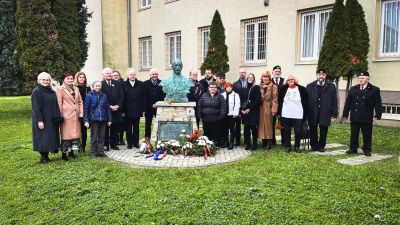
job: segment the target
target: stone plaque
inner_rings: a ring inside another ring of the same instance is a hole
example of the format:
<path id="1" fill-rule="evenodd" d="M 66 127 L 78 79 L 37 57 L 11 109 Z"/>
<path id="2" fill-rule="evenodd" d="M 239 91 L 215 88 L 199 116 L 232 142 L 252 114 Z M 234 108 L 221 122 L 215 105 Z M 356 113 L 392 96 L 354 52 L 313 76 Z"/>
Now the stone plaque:
<path id="1" fill-rule="evenodd" d="M 192 130 L 192 122 L 186 121 L 188 122 L 182 121 L 159 121 L 158 128 L 158 138 L 156 138 L 160 141 L 167 141 L 173 139 L 177 139 L 182 130 L 184 130 L 189 134 L 191 134 Z"/>

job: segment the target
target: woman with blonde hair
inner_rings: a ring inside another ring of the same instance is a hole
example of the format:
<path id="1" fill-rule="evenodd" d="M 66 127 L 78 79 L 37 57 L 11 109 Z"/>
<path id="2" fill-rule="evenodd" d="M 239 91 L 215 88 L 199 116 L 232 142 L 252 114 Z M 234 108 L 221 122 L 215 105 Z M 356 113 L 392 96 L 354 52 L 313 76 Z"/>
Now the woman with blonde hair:
<path id="1" fill-rule="evenodd" d="M 284 146 L 287 152 L 291 152 L 291 128 L 293 127 L 295 135 L 295 151 L 300 153 L 300 139 L 302 124 L 306 120 L 307 116 L 308 108 L 308 100 L 306 88 L 298 84 L 298 79 L 293 75 L 289 75 L 286 79 L 285 83 L 281 90 L 281 93 L 279 93 L 278 104 L 278 115 L 281 119 L 283 126 L 285 139 L 284 140 Z"/>
<path id="2" fill-rule="evenodd" d="M 273 136 L 273 117 L 277 113 L 278 109 L 278 90 L 277 86 L 272 83 L 271 77 L 271 73 L 268 71 L 264 71 L 261 75 L 260 89 L 261 95 L 261 99 L 260 116 L 258 128 L 258 138 L 262 140 L 262 147 L 266 150 L 271 149 L 271 143 Z"/>
<path id="3" fill-rule="evenodd" d="M 91 91 L 90 87 L 87 84 L 88 81 L 87 80 L 86 74 L 84 72 L 80 71 L 75 74 L 74 80 L 74 84 L 78 89 L 82 99 L 83 105 L 85 102 L 85 100 L 87 93 Z M 87 139 L 87 129 L 84 125 L 83 119 L 81 118 L 80 117 L 81 133 L 81 147 L 79 151 L 81 152 L 85 152 Z M 84 109 L 84 104 L 83 107 Z"/>

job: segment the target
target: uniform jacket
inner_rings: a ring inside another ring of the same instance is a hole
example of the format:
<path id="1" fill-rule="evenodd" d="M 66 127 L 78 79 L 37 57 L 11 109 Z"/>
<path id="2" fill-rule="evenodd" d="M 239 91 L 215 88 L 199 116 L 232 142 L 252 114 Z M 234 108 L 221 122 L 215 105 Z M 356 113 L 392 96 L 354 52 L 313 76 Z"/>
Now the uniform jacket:
<path id="1" fill-rule="evenodd" d="M 70 86 L 74 93 L 74 98 L 68 88 L 64 83 L 63 85 L 56 87 L 57 100 L 60 110 L 61 114 L 65 121 L 61 125 L 61 136 L 62 140 L 68 140 L 79 139 L 81 134 L 81 129 L 80 131 L 81 125 L 79 119 L 83 117 L 83 102 L 78 88 L 74 86 Z"/>
<path id="2" fill-rule="evenodd" d="M 305 121 L 308 115 L 308 99 L 307 92 L 306 88 L 302 86 L 297 84 L 300 94 L 303 111 L 303 121 Z M 287 91 L 289 86 L 286 84 L 285 86 L 284 84 L 281 90 L 279 94 L 278 92 L 278 115 L 281 115 L 282 111 L 282 107 L 285 95 L 286 95 Z"/>
<path id="3" fill-rule="evenodd" d="M 162 90 L 162 86 L 159 85 L 161 81 L 162 80 L 157 79 L 157 85 L 154 85 L 151 79 L 144 81 L 145 88 L 147 96 L 146 113 L 147 114 L 155 115 L 157 110 L 158 109 L 153 108 L 152 106 L 158 101 L 163 101 L 165 97 L 165 93 Z"/>
<path id="4" fill-rule="evenodd" d="M 372 123 L 374 115 L 374 109 L 375 111 L 375 117 L 380 119 L 382 115 L 382 106 L 380 93 L 380 89 L 372 84 L 368 83 L 366 87 L 362 92 L 360 89 L 360 85 L 355 85 L 350 89 L 345 102 L 343 113 L 343 117 L 348 117 L 350 112 L 350 118 L 351 122 L 366 123 Z"/>
<path id="5" fill-rule="evenodd" d="M 107 83 L 104 79 L 102 82 L 102 86 L 101 90 L 107 97 L 107 98 L 109 105 L 118 105 L 119 109 L 115 111 L 111 111 L 112 117 L 112 122 L 114 123 L 118 123 L 122 122 L 122 110 L 124 103 L 124 92 L 122 87 L 122 83 L 120 81 L 112 80 L 111 81 L 111 86 L 107 84 Z"/>
<path id="6" fill-rule="evenodd" d="M 221 96 L 223 95 L 216 94 L 212 97 L 209 92 L 203 94 L 199 100 L 197 105 L 197 109 L 198 117 L 202 119 L 202 121 L 207 122 L 214 122 L 222 119 L 225 118 L 226 112 L 226 104 L 225 99 Z"/>
<path id="7" fill-rule="evenodd" d="M 260 85 L 261 91 L 261 97 L 260 116 L 258 128 L 258 135 L 259 139 L 272 139 L 273 135 L 273 114 L 276 114 L 278 110 L 278 88 L 271 82 L 267 85 Z"/>
<path id="8" fill-rule="evenodd" d="M 238 116 L 240 111 L 240 99 L 239 94 L 235 92 L 232 89 L 232 91 L 229 95 L 229 101 L 228 108 L 228 112 L 226 112 L 228 116 Z M 224 92 L 222 94 L 226 102 L 226 98 L 227 94 L 228 93 Z"/>
<path id="9" fill-rule="evenodd" d="M 105 94 L 101 92 L 100 91 L 97 95 L 95 92 L 91 91 L 86 95 L 84 107 L 84 116 L 83 118 L 84 122 L 94 121 L 99 122 L 112 122 L 112 116 L 109 103 Z"/>
<path id="10" fill-rule="evenodd" d="M 308 122 L 310 126 L 315 126 L 318 124 L 322 126 L 329 126 L 331 121 L 331 117 L 338 117 L 338 109 L 337 104 L 338 104 L 336 88 L 334 84 L 330 81 L 326 80 L 322 90 L 322 94 L 320 100 L 320 106 L 318 103 L 318 81 L 314 81 L 307 85 L 306 89 L 308 96 Z M 319 114 L 319 120 L 318 117 L 318 112 Z"/>
<path id="11" fill-rule="evenodd" d="M 140 81 L 136 79 L 134 86 L 132 87 L 129 80 L 125 81 L 123 85 L 123 87 L 125 98 L 125 104 L 123 110 L 124 108 L 125 117 L 130 118 L 138 118 L 142 116 L 143 116 L 143 112 L 146 112 L 147 101 L 147 97 L 146 88 L 144 82 Z"/>
<path id="12" fill-rule="evenodd" d="M 279 94 L 279 93 L 283 87 L 284 83 L 284 78 L 280 77 L 279 79 L 278 90 L 278 96 Z M 275 78 L 273 78 L 272 76 L 271 80 L 272 78 L 272 82 L 275 86 L 276 84 Z"/>
<path id="13" fill-rule="evenodd" d="M 241 110 L 250 109 L 249 113 L 245 115 L 242 115 L 242 118 L 244 125 L 258 125 L 259 122 L 260 104 L 261 99 L 260 88 L 258 85 L 248 86 L 246 87 L 248 88 L 242 88 L 240 96 L 241 101 L 247 101 L 248 99 L 248 103 L 245 108 Z"/>
<path id="14" fill-rule="evenodd" d="M 41 152 L 57 152 L 60 146 L 59 127 L 59 122 L 61 118 L 61 114 L 58 106 L 56 93 L 52 90 L 50 86 L 46 87 L 39 84 L 34 88 L 31 96 L 32 110 L 32 130 L 33 150 Z M 38 129 L 38 121 L 42 121 L 44 124 L 44 129 Z"/>

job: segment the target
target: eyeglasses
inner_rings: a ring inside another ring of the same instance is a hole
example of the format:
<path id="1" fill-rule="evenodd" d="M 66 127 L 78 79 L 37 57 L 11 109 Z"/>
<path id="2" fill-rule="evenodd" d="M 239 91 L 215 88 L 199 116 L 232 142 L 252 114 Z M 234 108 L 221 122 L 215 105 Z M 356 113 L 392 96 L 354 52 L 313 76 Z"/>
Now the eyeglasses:
<path id="1" fill-rule="evenodd" d="M 45 81 L 50 81 L 50 79 L 40 79 L 38 80 Z"/>
<path id="2" fill-rule="evenodd" d="M 294 81 L 294 79 L 287 79 L 287 81 Z"/>
<path id="3" fill-rule="evenodd" d="M 208 88 L 218 88 L 215 86 L 211 86 Z"/>

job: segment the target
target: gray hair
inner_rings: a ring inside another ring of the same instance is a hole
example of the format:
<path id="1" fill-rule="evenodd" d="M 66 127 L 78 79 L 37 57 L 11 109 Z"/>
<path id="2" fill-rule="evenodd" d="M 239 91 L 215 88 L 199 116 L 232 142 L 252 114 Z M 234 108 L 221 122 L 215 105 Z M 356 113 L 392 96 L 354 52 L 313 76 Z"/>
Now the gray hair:
<path id="1" fill-rule="evenodd" d="M 50 74 L 46 72 L 41 72 L 37 77 L 37 81 L 41 80 L 39 79 L 49 78 L 51 80 L 52 79 Z"/>
<path id="2" fill-rule="evenodd" d="M 113 70 L 111 68 L 107 67 L 105 68 L 104 68 L 102 72 L 103 74 L 103 75 L 108 71 L 110 71 L 112 74 Z"/>
<path id="3" fill-rule="evenodd" d="M 129 73 L 129 72 L 133 71 L 135 74 L 136 72 L 134 68 L 128 68 L 126 72 L 127 76 Z"/>
<path id="4" fill-rule="evenodd" d="M 154 72 L 156 72 L 158 74 L 159 73 L 157 69 L 155 68 L 151 68 L 153 69 L 150 69 L 149 73 L 150 75 Z"/>
<path id="5" fill-rule="evenodd" d="M 189 73 L 190 75 L 194 73 L 198 74 L 198 70 L 194 69 L 192 69 L 192 71 L 191 69 Z"/>
<path id="6" fill-rule="evenodd" d="M 92 83 L 91 87 L 94 88 L 94 87 L 96 83 L 100 83 L 101 86 L 102 81 L 100 80 L 94 80 Z"/>

